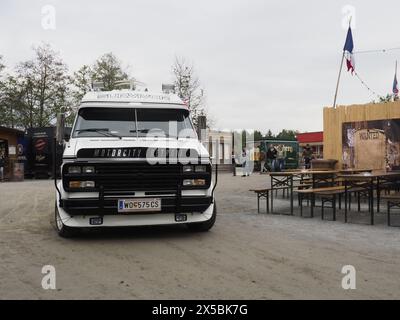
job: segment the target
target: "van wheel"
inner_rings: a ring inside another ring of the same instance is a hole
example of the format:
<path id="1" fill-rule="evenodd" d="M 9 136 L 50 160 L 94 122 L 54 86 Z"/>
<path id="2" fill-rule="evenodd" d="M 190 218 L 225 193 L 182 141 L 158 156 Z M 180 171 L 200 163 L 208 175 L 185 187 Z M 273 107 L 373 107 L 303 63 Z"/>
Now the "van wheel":
<path id="1" fill-rule="evenodd" d="M 209 220 L 202 222 L 193 223 L 187 224 L 187 226 L 190 231 L 197 232 L 204 232 L 208 231 L 212 228 L 215 223 L 216 219 L 217 211 L 216 203 L 214 201 L 214 205 L 212 217 Z"/>
<path id="2" fill-rule="evenodd" d="M 65 225 L 62 221 L 58 211 L 57 204 L 55 204 L 55 226 L 59 236 L 63 237 L 64 238 L 69 238 L 74 237 L 77 233 L 78 232 L 77 228 L 72 228 Z"/>

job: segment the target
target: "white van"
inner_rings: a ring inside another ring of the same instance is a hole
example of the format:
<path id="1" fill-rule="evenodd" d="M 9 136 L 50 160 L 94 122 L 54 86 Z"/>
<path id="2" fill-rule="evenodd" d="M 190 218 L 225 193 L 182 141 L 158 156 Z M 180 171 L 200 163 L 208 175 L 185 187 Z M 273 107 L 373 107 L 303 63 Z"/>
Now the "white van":
<path id="1" fill-rule="evenodd" d="M 66 237 L 74 235 L 79 228 L 185 224 L 193 231 L 207 231 L 214 225 L 216 217 L 216 207 L 214 198 L 215 180 L 209 155 L 207 151 L 198 139 L 192 124 L 188 108 L 176 94 L 140 92 L 128 90 L 90 92 L 85 95 L 78 110 L 70 136 L 63 142 L 65 146 L 61 170 L 61 179 L 56 182 L 55 222 L 59 235 Z"/>

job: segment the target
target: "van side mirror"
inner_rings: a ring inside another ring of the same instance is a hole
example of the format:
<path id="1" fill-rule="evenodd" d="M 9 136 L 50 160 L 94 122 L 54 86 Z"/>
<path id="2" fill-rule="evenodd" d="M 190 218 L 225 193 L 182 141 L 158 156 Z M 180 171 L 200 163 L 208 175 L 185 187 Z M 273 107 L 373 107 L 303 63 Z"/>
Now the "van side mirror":
<path id="1" fill-rule="evenodd" d="M 70 139 L 70 133 L 65 132 L 64 135 L 64 139 L 67 143 Z"/>
<path id="2" fill-rule="evenodd" d="M 62 144 L 64 140 L 65 136 L 65 115 L 64 113 L 61 113 L 57 114 L 56 135 L 56 140 L 58 144 Z"/>

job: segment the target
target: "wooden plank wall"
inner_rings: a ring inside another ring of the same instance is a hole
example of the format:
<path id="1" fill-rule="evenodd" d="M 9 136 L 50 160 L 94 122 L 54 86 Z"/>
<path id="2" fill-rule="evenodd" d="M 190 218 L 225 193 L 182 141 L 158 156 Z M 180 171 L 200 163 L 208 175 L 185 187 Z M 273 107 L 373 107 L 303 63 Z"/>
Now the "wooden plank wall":
<path id="1" fill-rule="evenodd" d="M 337 168 L 341 168 L 342 160 L 342 124 L 346 122 L 352 122 L 373 120 L 396 119 L 400 119 L 400 101 L 384 103 L 375 103 L 359 105 L 339 106 L 335 109 L 331 107 L 325 107 L 323 111 L 324 144 L 324 159 L 335 159 L 339 160 Z"/>

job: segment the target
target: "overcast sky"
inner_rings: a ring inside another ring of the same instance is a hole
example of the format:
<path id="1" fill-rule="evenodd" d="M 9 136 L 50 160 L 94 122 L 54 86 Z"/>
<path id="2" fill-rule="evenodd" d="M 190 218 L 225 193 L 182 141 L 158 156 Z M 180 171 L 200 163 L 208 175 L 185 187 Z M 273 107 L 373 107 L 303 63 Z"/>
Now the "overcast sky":
<path id="1" fill-rule="evenodd" d="M 113 51 L 125 64 L 129 64 L 132 75 L 152 89 L 159 89 L 162 83 L 171 82 L 171 65 L 175 56 L 182 56 L 193 62 L 206 93 L 208 109 L 218 128 L 251 128 L 276 132 L 284 128 L 306 131 L 322 130 L 323 123 L 322 112 L 324 106 L 332 105 L 335 87 L 346 31 L 342 25 L 346 15 L 342 10 L 347 5 L 353 6 L 355 27 L 353 31 L 355 50 L 364 50 L 400 47 L 399 24 L 400 1 L 317 1 L 201 0 L 118 0 L 108 1 L 94 0 L 44 1 L 0 0 L 0 55 L 3 55 L 8 66 L 32 57 L 32 46 L 46 41 L 59 51 L 72 72 L 84 64 L 90 64 L 103 53 Z M 391 92 L 395 60 L 400 58 L 400 50 L 383 53 L 366 53 L 356 55 L 356 69 L 370 87 L 379 94 L 384 95 Z M 338 98 L 338 104 L 365 103 L 375 98 L 358 80 L 343 69 Z M 56 11 L 56 30 L 45 30 L 42 26 L 43 15 L 41 11 L 44 5 L 53 5 Z"/>

